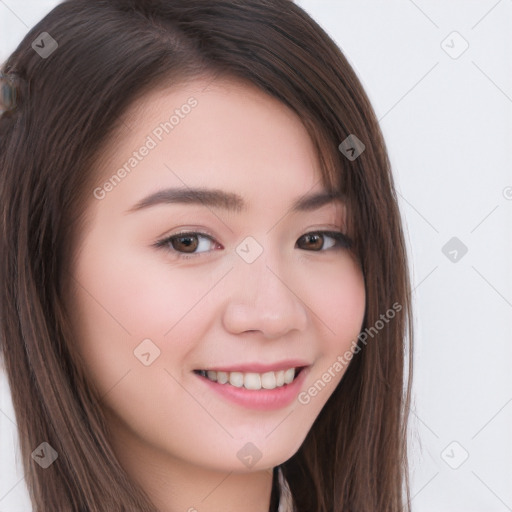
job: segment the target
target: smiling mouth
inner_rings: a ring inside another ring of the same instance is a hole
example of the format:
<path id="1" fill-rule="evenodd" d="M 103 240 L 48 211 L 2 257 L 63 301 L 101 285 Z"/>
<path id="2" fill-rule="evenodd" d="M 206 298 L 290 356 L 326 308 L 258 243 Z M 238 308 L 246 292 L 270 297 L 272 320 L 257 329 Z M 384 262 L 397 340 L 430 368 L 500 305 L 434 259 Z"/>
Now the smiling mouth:
<path id="1" fill-rule="evenodd" d="M 229 372 L 210 370 L 194 370 L 194 373 L 219 384 L 225 384 L 240 388 L 252 390 L 258 390 L 265 389 L 270 390 L 283 387 L 293 382 L 305 367 L 299 367 L 276 371 L 271 371 L 263 373 L 247 372 L 241 372 L 233 371 Z"/>

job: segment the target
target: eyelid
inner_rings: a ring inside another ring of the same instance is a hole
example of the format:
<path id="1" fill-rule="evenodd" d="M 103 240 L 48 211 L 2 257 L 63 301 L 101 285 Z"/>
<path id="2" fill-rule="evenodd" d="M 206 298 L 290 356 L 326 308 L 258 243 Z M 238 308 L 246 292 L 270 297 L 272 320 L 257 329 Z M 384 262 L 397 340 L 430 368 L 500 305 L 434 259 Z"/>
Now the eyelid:
<path id="1" fill-rule="evenodd" d="M 170 243 L 172 239 L 177 238 L 181 236 L 186 236 L 188 235 L 193 236 L 197 235 L 206 238 L 219 245 L 222 246 L 215 238 L 215 236 L 207 231 L 184 230 L 165 236 L 157 241 L 154 245 L 156 247 L 166 247 Z M 181 254 L 187 254 L 185 253 L 179 253 L 177 250 L 176 253 Z M 190 256 L 194 255 L 194 253 L 189 253 Z M 196 254 L 201 254 L 200 252 Z"/>

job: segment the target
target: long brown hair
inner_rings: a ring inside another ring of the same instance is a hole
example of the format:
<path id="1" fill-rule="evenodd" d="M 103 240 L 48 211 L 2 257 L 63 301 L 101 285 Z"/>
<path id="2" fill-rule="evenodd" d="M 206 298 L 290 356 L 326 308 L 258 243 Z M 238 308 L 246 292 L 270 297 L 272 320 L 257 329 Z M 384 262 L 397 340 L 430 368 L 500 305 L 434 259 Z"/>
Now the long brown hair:
<path id="1" fill-rule="evenodd" d="M 86 199 L 94 188 L 90 168 L 129 106 L 153 87 L 172 86 L 200 76 L 233 76 L 252 82 L 299 114 L 319 154 L 324 184 L 331 190 L 341 190 L 347 199 L 349 232 L 364 275 L 367 299 L 362 335 L 358 338 L 357 353 L 296 454 L 281 465 L 299 512 L 397 512 L 409 509 L 410 502 L 406 445 L 412 369 L 412 320 L 409 277 L 405 245 L 389 160 L 376 116 L 358 78 L 335 43 L 307 13 L 288 0 L 69 0 L 52 9 L 27 35 L 3 65 L 2 72 L 16 78 L 16 106 L 0 117 L 0 187 L 1 233 L 0 241 L 1 347 L 13 399 L 28 490 L 36 512 L 73 511 L 155 511 L 148 496 L 129 479 L 109 446 L 106 423 L 101 413 L 101 397 L 94 395 L 73 346 L 64 297 L 75 239 L 84 219 Z M 45 440 L 59 453 L 57 461 L 42 471 L 30 455 Z M 365 150 L 355 159 L 337 147 L 352 134 L 365 144 Z M 44 31 L 59 45 L 44 57 L 31 45 Z M 275 477 L 270 509 L 277 509 Z M 393 308 L 393 318 L 381 319 Z"/>

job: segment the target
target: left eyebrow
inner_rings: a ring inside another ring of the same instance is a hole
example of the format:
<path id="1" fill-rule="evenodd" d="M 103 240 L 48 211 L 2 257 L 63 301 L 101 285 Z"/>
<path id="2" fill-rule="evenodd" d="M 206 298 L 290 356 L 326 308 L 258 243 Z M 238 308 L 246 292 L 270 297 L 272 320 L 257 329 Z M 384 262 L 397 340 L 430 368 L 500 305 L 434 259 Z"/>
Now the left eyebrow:
<path id="1" fill-rule="evenodd" d="M 130 213 L 158 205 L 165 204 L 192 204 L 208 206 L 214 208 L 219 208 L 238 213 L 247 210 L 247 204 L 242 196 L 235 193 L 223 191 L 219 189 L 197 188 L 170 188 L 157 191 L 140 200 L 126 212 Z M 343 198 L 342 193 L 329 193 L 327 190 L 305 196 L 301 196 L 292 203 L 291 210 L 293 213 L 313 211 L 322 207 L 327 204 L 335 202 L 342 202 Z"/>

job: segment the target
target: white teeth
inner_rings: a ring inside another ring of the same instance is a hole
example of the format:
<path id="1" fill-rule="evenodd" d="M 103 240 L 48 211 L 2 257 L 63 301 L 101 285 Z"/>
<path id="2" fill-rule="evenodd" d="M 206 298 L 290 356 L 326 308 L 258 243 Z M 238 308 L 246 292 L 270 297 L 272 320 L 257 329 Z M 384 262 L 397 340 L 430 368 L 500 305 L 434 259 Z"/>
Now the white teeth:
<path id="1" fill-rule="evenodd" d="M 261 374 L 252 372 L 242 373 L 244 372 L 228 372 L 209 370 L 199 372 L 204 376 L 211 380 L 220 384 L 224 384 L 228 383 L 236 387 L 243 387 L 247 389 L 254 390 L 267 389 L 271 390 L 293 382 L 296 371 L 294 367 L 287 370 L 272 371 Z"/>
<path id="2" fill-rule="evenodd" d="M 262 380 L 259 373 L 246 373 L 244 376 L 243 380 L 244 382 L 244 386 L 246 389 L 257 390 L 261 389 L 262 385 Z"/>
<path id="3" fill-rule="evenodd" d="M 228 373 L 220 371 L 216 371 L 218 372 L 213 372 L 217 374 L 217 381 L 221 384 L 225 384 L 227 383 L 229 379 L 228 377 Z M 208 377 L 209 379 L 209 374 Z"/>
<path id="4" fill-rule="evenodd" d="M 276 373 L 271 371 L 265 373 L 261 375 L 261 387 L 262 387 L 266 389 L 274 389 L 276 386 Z"/>
<path id="5" fill-rule="evenodd" d="M 234 386 L 237 387 L 242 387 L 244 384 L 244 377 L 243 373 L 239 372 L 230 372 L 229 377 L 229 383 Z"/>
<path id="6" fill-rule="evenodd" d="M 288 384 L 292 382 L 294 378 L 295 374 L 295 369 L 293 368 L 286 370 L 284 374 L 284 380 L 285 384 Z"/>

